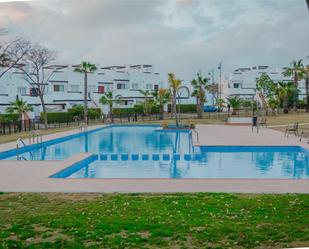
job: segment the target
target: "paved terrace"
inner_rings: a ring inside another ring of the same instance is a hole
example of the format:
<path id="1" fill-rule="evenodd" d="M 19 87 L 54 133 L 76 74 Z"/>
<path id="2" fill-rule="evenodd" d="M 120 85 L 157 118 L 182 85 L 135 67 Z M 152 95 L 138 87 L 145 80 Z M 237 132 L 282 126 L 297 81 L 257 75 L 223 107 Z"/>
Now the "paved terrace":
<path id="1" fill-rule="evenodd" d="M 309 193 L 309 180 L 301 180 L 261 179 L 59 179 L 47 178 L 51 175 L 89 156 L 90 154 L 83 153 L 75 155 L 67 160 L 61 161 L 0 161 L 0 191 L 11 192 L 228 192 L 251 193 Z M 269 129 L 261 129 L 259 133 L 251 132 L 251 127 L 245 126 L 203 125 L 198 125 L 197 129 L 199 136 L 199 142 L 194 135 L 195 145 L 297 145 L 309 149 L 307 141 L 299 142 L 299 140 L 292 135 L 288 138 L 284 137 L 283 133 Z M 42 139 L 45 141 L 68 135 L 77 133 L 78 129 L 54 134 L 47 135 Z M 15 148 L 15 143 L 0 144 L 0 150 L 6 150 L 11 148 Z M 91 128 L 94 129 L 99 127 L 97 126 Z"/>

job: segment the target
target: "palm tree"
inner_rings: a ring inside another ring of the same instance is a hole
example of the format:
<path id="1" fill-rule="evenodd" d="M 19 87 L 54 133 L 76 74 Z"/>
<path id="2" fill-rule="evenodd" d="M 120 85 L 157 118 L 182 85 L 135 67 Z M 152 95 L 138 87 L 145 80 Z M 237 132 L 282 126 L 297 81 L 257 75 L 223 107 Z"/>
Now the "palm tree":
<path id="1" fill-rule="evenodd" d="M 112 123 L 114 122 L 113 115 L 113 107 L 114 103 L 120 103 L 119 97 L 115 98 L 114 99 L 113 92 L 110 91 L 105 93 L 104 94 L 100 99 L 99 102 L 103 105 L 108 105 L 109 107 L 109 116 L 111 120 L 111 124 Z"/>
<path id="2" fill-rule="evenodd" d="M 97 67 L 89 62 L 87 62 L 83 61 L 74 71 L 79 73 L 83 73 L 84 75 L 84 121 L 87 125 L 88 121 L 88 91 L 87 93 L 88 87 L 88 74 L 91 73 L 95 72 L 97 69 Z"/>
<path id="3" fill-rule="evenodd" d="M 172 97 L 172 110 L 173 114 L 175 117 L 176 124 L 177 128 L 179 126 L 179 122 L 177 112 L 177 104 L 176 106 L 177 92 L 178 90 L 181 85 L 181 80 L 177 79 L 176 78 L 174 73 L 169 73 L 168 76 L 168 81 Z"/>
<path id="4" fill-rule="evenodd" d="M 19 116 L 19 121 L 23 120 L 22 119 L 22 115 L 30 111 L 34 111 L 33 110 L 32 106 L 28 105 L 26 101 L 24 101 L 21 99 L 16 99 L 15 101 L 10 103 L 10 105 L 6 110 L 7 113 L 17 113 Z"/>
<path id="5" fill-rule="evenodd" d="M 307 65 L 306 66 L 304 72 L 305 70 L 305 82 L 306 98 L 306 112 L 309 112 L 309 64 Z M 309 2 L 307 3 L 309 4 Z M 309 9 L 309 5 L 308 6 Z"/>
<path id="6" fill-rule="evenodd" d="M 227 98 L 227 100 L 228 104 L 232 107 L 233 111 L 232 110 L 232 115 L 236 115 L 237 109 L 238 111 L 240 107 L 242 102 L 242 99 L 237 96 L 231 96 Z"/>
<path id="7" fill-rule="evenodd" d="M 152 96 L 150 91 L 148 90 L 140 90 L 139 92 L 143 95 L 144 99 L 143 106 L 144 111 L 143 109 L 145 115 L 147 115 L 151 113 L 151 110 L 153 106 L 153 104 L 151 100 L 152 100 Z"/>
<path id="8" fill-rule="evenodd" d="M 206 101 L 206 90 L 208 87 L 208 80 L 207 78 L 203 78 L 200 72 L 198 72 L 197 75 L 197 79 L 193 79 L 191 82 L 192 87 L 193 85 L 194 91 L 192 92 L 192 96 L 195 96 L 197 101 L 197 112 L 198 118 L 202 118 L 204 104 Z"/>
<path id="9" fill-rule="evenodd" d="M 299 61 L 292 61 L 291 66 L 290 68 L 285 68 L 285 70 L 282 74 L 286 77 L 293 77 L 294 85 L 295 89 L 298 89 L 298 81 L 304 78 L 305 74 L 304 69 L 304 65 L 302 64 L 302 60 L 297 60 Z M 294 111 L 297 111 L 298 93 L 297 91 L 294 91 L 294 96 L 293 107 Z"/>
<path id="10" fill-rule="evenodd" d="M 268 100 L 268 105 L 271 109 L 273 114 L 275 114 L 275 110 L 279 107 L 279 100 L 275 97 L 270 97 Z"/>
<path id="11" fill-rule="evenodd" d="M 285 82 L 281 81 L 283 82 L 278 82 L 277 95 L 280 101 L 282 102 L 283 110 L 284 113 L 288 113 L 289 109 L 288 108 L 288 100 L 290 96 L 295 96 L 295 90 L 297 93 L 297 90 L 295 88 L 295 84 L 292 82 Z"/>
<path id="12" fill-rule="evenodd" d="M 156 103 L 159 105 L 160 109 L 160 115 L 159 119 L 162 120 L 164 119 L 164 105 L 168 103 L 170 100 L 170 91 L 167 89 L 160 88 L 158 91 L 154 91 L 152 94 Z"/>
<path id="13" fill-rule="evenodd" d="M 225 103 L 224 99 L 220 98 L 217 98 L 215 104 L 218 109 L 218 111 L 220 111 L 221 112 L 223 108 L 224 107 L 226 102 Z"/>

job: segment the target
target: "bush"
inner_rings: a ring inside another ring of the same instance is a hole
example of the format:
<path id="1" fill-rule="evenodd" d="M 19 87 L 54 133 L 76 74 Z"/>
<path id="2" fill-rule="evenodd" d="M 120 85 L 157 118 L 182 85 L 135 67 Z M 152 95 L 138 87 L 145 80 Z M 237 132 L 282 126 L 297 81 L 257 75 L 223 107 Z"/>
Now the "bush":
<path id="1" fill-rule="evenodd" d="M 75 105 L 70 109 L 67 110 L 69 111 L 67 112 L 72 113 L 73 116 L 82 117 L 83 117 L 83 113 L 84 109 L 82 105 L 78 104 L 79 105 Z"/>
<path id="2" fill-rule="evenodd" d="M 116 116 L 124 116 L 138 114 L 143 114 L 144 112 L 144 106 L 140 104 L 138 105 L 133 106 L 135 107 L 127 108 L 114 108 L 113 110 L 113 114 Z M 153 106 L 151 110 L 151 114 L 157 114 L 161 111 L 160 110 L 159 106 L 155 105 L 157 106 Z"/>
<path id="3" fill-rule="evenodd" d="M 195 113 L 197 112 L 196 105 L 197 104 L 179 104 L 181 105 L 177 105 L 177 111 L 180 110 L 180 113 Z"/>
<path id="4" fill-rule="evenodd" d="M 100 108 L 89 108 L 88 111 L 88 118 L 91 119 L 97 119 L 101 118 L 102 113 Z"/>
<path id="5" fill-rule="evenodd" d="M 82 105 L 76 105 L 69 109 L 68 110 L 69 114 L 70 113 L 75 117 L 79 117 L 81 120 L 83 117 L 83 115 L 84 109 Z M 102 113 L 101 109 L 99 108 L 88 108 L 88 118 L 91 119 L 99 119 L 101 117 Z"/>
<path id="6" fill-rule="evenodd" d="M 0 114 L 0 122 L 14 122 L 18 121 L 19 117 L 19 114 L 15 113 L 11 113 L 13 114 Z"/>
<path id="7" fill-rule="evenodd" d="M 48 123 L 61 123 L 72 122 L 74 121 L 74 117 L 73 113 L 67 112 L 49 112 L 48 114 L 47 112 L 47 117 Z M 41 113 L 41 121 L 44 121 L 44 113 Z"/>
<path id="8" fill-rule="evenodd" d="M 299 109 L 306 109 L 306 101 L 304 100 L 298 100 L 297 107 Z"/>
<path id="9" fill-rule="evenodd" d="M 134 108 L 114 108 L 113 110 L 113 114 L 117 116 L 133 115 L 136 113 L 138 113 L 138 112 L 137 108 L 133 107 Z"/>

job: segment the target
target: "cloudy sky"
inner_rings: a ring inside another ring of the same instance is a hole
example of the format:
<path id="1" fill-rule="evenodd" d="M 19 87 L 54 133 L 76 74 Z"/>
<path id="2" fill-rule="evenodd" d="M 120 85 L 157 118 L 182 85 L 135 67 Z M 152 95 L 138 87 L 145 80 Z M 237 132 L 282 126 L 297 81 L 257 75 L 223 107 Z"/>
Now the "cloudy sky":
<path id="1" fill-rule="evenodd" d="M 165 0 L 60 0 L 41 1 L 4 2 L 0 2 L 0 28 L 7 28 L 11 37 L 24 37 L 43 44 L 57 51 L 59 63 L 77 63 L 83 60 L 87 60 L 104 65 L 138 64 L 142 63 L 154 65 L 158 71 L 164 74 L 170 70 L 183 79 L 190 79 L 199 70 L 206 72 L 217 68 L 219 62 L 222 62 L 224 73 L 241 66 L 265 65 L 284 66 L 294 59 L 305 58 L 309 55 L 309 13 L 304 0 Z"/>

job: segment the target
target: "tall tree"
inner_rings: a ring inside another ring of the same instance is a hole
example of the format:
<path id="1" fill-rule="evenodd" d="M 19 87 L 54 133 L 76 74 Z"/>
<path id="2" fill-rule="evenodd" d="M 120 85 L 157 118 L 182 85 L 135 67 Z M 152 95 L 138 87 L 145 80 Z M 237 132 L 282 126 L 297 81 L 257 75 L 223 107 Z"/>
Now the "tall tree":
<path id="1" fill-rule="evenodd" d="M 26 56 L 30 49 L 30 42 L 23 39 L 18 39 L 4 43 L 0 43 L 0 78 L 4 76 L 4 74 L 10 70 L 11 68 L 19 66 L 19 62 L 20 64 L 25 56 Z"/>
<path id="2" fill-rule="evenodd" d="M 32 94 L 39 97 L 43 110 L 44 126 L 46 130 L 48 125 L 47 122 L 47 114 L 45 102 L 44 97 L 47 91 L 47 86 L 49 85 L 49 81 L 52 76 L 55 72 L 62 67 L 56 66 L 50 66 L 53 61 L 54 63 L 55 57 L 55 52 L 50 50 L 47 48 L 37 44 L 31 44 L 28 53 L 24 56 L 22 65 L 17 68 L 23 73 L 23 77 L 30 86 L 32 91 Z"/>
<path id="3" fill-rule="evenodd" d="M 297 61 L 292 61 L 291 63 L 291 67 L 285 68 L 283 75 L 286 77 L 293 77 L 293 80 L 295 89 L 298 89 L 298 84 L 299 80 L 303 79 L 305 75 L 304 72 L 304 66 L 301 59 Z M 297 111 L 298 96 L 298 92 L 296 91 L 294 91 L 293 107 L 294 111 Z"/>
<path id="4" fill-rule="evenodd" d="M 176 78 L 174 73 L 169 73 L 168 76 L 168 81 L 172 97 L 172 112 L 175 118 L 176 125 L 178 128 L 179 124 L 179 121 L 177 113 L 177 104 L 176 104 L 178 88 L 179 89 L 181 85 L 181 80 L 177 79 Z"/>
<path id="5" fill-rule="evenodd" d="M 153 106 L 154 102 L 153 103 L 153 98 L 152 93 L 148 90 L 140 90 L 139 92 L 142 94 L 144 99 L 143 104 L 143 110 L 145 115 L 149 115 L 151 112 L 151 110 Z"/>
<path id="6" fill-rule="evenodd" d="M 164 105 L 168 103 L 170 100 L 170 91 L 167 89 L 160 88 L 158 91 L 154 91 L 152 94 L 157 105 L 159 105 L 160 111 L 160 115 L 159 119 L 162 120 L 164 119 Z"/>
<path id="7" fill-rule="evenodd" d="M 278 82 L 277 89 L 277 95 L 282 105 L 284 114 L 289 112 L 289 109 L 288 100 L 290 96 L 295 96 L 295 91 L 297 91 L 296 87 L 295 89 L 295 84 L 292 82 L 286 82 L 280 81 L 282 82 Z"/>
<path id="8" fill-rule="evenodd" d="M 265 111 L 267 116 L 268 112 L 268 104 L 267 99 L 270 98 L 275 95 L 276 86 L 272 79 L 270 78 L 268 74 L 264 73 L 262 73 L 262 74 L 256 81 L 256 88 L 258 96 L 260 99 L 262 103 L 263 108 Z"/>
<path id="9" fill-rule="evenodd" d="M 215 104 L 215 105 L 218 109 L 219 112 L 221 112 L 224 107 L 226 102 L 225 101 L 225 100 L 221 98 L 217 98 Z"/>
<path id="10" fill-rule="evenodd" d="M 242 99 L 237 96 L 231 96 L 227 98 L 227 103 L 231 106 L 233 111 L 232 110 L 232 115 L 236 115 L 238 110 L 239 110 L 242 102 Z"/>
<path id="11" fill-rule="evenodd" d="M 209 84 L 207 89 L 210 94 L 212 95 L 213 102 L 214 106 L 216 103 L 216 99 L 218 99 L 219 91 L 219 85 L 216 83 L 212 83 L 214 84 Z"/>
<path id="12" fill-rule="evenodd" d="M 92 64 L 89 62 L 82 61 L 81 64 L 73 71 L 84 74 L 84 121 L 87 125 L 88 121 L 88 74 L 91 73 L 95 72 L 97 69 L 98 68 L 94 65 L 96 64 Z"/>
<path id="13" fill-rule="evenodd" d="M 305 84 L 306 98 L 305 96 L 306 100 L 306 112 L 309 112 L 309 64 L 307 65 L 306 66 L 304 70 L 305 74 Z"/>
<path id="14" fill-rule="evenodd" d="M 203 110 L 204 104 L 206 101 L 206 91 L 208 87 L 208 79 L 203 77 L 199 71 L 197 74 L 197 78 L 192 80 L 191 83 L 192 87 L 193 85 L 194 91 L 192 92 L 192 96 L 196 97 L 197 103 L 197 114 L 198 118 L 202 118 L 203 114 Z"/>
<path id="15" fill-rule="evenodd" d="M 26 101 L 24 101 L 21 99 L 16 99 L 15 101 L 10 103 L 10 105 L 6 110 L 7 113 L 15 113 L 19 114 L 19 120 L 22 120 L 22 115 L 30 111 L 34 111 L 33 110 L 32 106 L 28 105 Z"/>
<path id="16" fill-rule="evenodd" d="M 120 103 L 119 97 L 115 98 L 112 91 L 111 91 L 104 93 L 104 95 L 100 98 L 99 102 L 103 105 L 108 105 L 109 109 L 109 116 L 112 124 L 114 122 L 113 111 L 113 105 L 116 104 Z"/>

